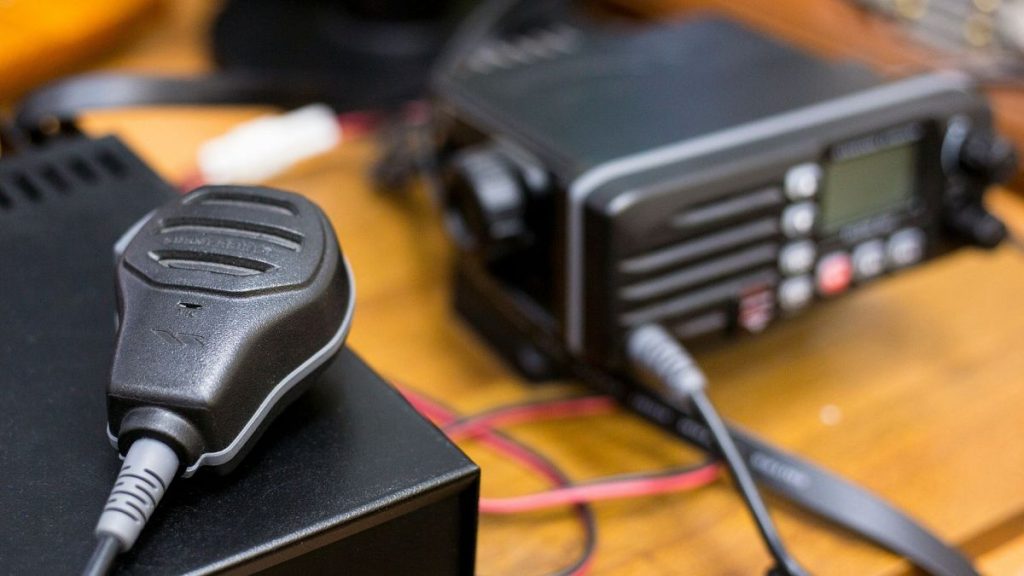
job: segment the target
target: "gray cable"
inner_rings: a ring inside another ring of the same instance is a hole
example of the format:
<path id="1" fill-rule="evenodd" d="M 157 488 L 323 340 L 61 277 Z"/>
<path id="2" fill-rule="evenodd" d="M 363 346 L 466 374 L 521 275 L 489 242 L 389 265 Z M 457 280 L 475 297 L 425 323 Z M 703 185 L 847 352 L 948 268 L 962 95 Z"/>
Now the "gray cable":
<path id="1" fill-rule="evenodd" d="M 132 547 L 178 471 L 179 461 L 176 453 L 164 443 L 153 439 L 143 438 L 134 442 L 130 448 L 96 526 L 95 533 L 99 542 L 86 574 L 102 574 L 109 570 L 117 554 Z"/>
<path id="2" fill-rule="evenodd" d="M 694 412 L 709 430 L 713 443 L 724 460 L 743 499 L 776 565 L 771 571 L 770 575 L 803 576 L 807 573 L 786 550 L 743 457 L 736 446 L 728 429 L 704 392 L 706 377 L 685 348 L 660 325 L 645 325 L 632 332 L 627 342 L 627 355 L 644 383 L 651 387 L 666 401 L 682 412 Z"/>
<path id="3" fill-rule="evenodd" d="M 116 537 L 105 535 L 98 539 L 97 546 L 84 571 L 82 576 L 104 576 L 109 573 L 117 556 L 120 552 L 120 544 Z"/>

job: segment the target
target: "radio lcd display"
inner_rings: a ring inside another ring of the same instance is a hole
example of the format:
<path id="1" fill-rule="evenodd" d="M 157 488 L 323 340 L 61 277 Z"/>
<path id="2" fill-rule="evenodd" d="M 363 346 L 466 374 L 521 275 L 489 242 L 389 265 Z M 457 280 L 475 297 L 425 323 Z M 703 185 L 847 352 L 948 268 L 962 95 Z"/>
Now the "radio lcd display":
<path id="1" fill-rule="evenodd" d="M 917 143 L 909 143 L 834 162 L 826 168 L 822 204 L 821 230 L 828 234 L 836 231 L 845 224 L 898 208 L 911 200 L 915 191 L 917 164 Z"/>

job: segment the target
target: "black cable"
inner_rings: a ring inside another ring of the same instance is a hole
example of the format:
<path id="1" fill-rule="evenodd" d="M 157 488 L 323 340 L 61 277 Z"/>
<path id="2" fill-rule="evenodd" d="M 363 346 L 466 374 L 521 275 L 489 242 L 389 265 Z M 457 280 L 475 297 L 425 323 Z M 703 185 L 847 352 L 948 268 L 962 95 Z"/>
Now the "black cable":
<path id="1" fill-rule="evenodd" d="M 120 542 L 114 537 L 106 534 L 99 536 L 96 548 L 83 572 L 83 576 L 105 576 L 110 573 L 112 567 L 115 560 L 120 552 Z"/>
<path id="2" fill-rule="evenodd" d="M 810 514 L 908 560 L 915 566 L 932 576 L 979 576 L 971 561 L 956 549 L 943 542 L 912 518 L 867 490 L 797 456 L 779 449 L 735 427 L 728 427 L 732 438 L 757 483 L 764 488 Z M 614 396 L 625 406 L 657 406 L 664 411 L 654 422 L 669 433 L 702 450 L 712 451 L 716 449 L 706 425 L 688 412 L 666 403 L 632 381 L 624 381 L 584 363 L 571 363 L 570 368 L 577 377 L 599 390 Z"/>
<path id="3" fill-rule="evenodd" d="M 278 72 L 222 72 L 199 76 L 168 76 L 114 73 L 93 73 L 77 76 L 47 85 L 27 95 L 15 108 L 15 123 L 24 130 L 35 133 L 45 126 L 71 126 L 81 113 L 89 110 L 124 107 L 158 105 L 271 105 L 293 108 L 314 102 L 327 102 L 340 112 L 366 106 L 351 87 L 351 80 L 332 74 Z M 434 81 L 448 77 L 461 63 L 474 47 L 481 43 L 521 0 L 488 0 L 471 13 L 447 45 L 434 70 Z M 382 101 L 391 102 L 397 99 L 396 94 L 383 94 Z M 523 3 L 527 8 L 546 7 L 548 3 Z"/>
<path id="4" fill-rule="evenodd" d="M 580 503 L 572 506 L 583 528 L 584 536 L 581 551 L 573 563 L 557 572 L 553 573 L 549 576 L 576 576 L 582 568 L 590 562 L 595 554 L 598 542 L 598 531 L 596 518 L 592 506 L 588 503 Z M 544 465 L 555 478 L 559 487 L 569 487 L 573 485 L 572 481 L 562 469 L 547 457 L 531 447 L 500 431 L 492 430 L 491 433 L 522 450 Z M 453 407 L 417 391 L 417 395 L 429 398 L 430 402 L 438 406 L 453 415 L 459 414 Z M 475 416 L 463 416 L 445 425 L 442 430 L 460 422 L 475 418 Z"/>
<path id="5" fill-rule="evenodd" d="M 597 522 L 592 506 L 586 502 L 572 506 L 583 528 L 584 536 L 582 548 L 576 560 L 570 565 L 556 572 L 551 576 L 574 576 L 586 565 L 592 560 L 597 548 Z M 545 464 L 551 473 L 557 477 L 559 486 L 564 487 L 572 486 L 572 482 L 562 470 L 549 459 L 532 448 L 500 432 L 494 432 L 505 440 L 514 444 Z"/>
<path id="6" fill-rule="evenodd" d="M 588 400 L 610 400 L 608 396 L 603 395 L 587 394 L 573 394 L 567 396 L 550 399 L 530 400 L 522 402 L 517 402 L 505 404 L 489 409 L 467 415 L 463 415 L 445 425 L 445 429 L 457 428 L 473 422 L 488 418 L 494 415 L 514 410 L 534 408 L 540 406 L 546 406 L 555 403 Z"/>
<path id="7" fill-rule="evenodd" d="M 707 382 L 706 377 L 684 347 L 662 325 L 644 325 L 633 331 L 627 339 L 626 353 L 642 382 L 650 387 L 670 404 L 683 411 L 693 408 L 701 422 L 705 425 L 714 448 L 723 458 L 770 554 L 777 563 L 770 573 L 788 576 L 804 576 L 808 573 L 793 558 L 783 544 L 744 459 L 735 444 L 728 429 L 704 392 Z"/>
<path id="8" fill-rule="evenodd" d="M 551 574 L 550 576 L 576 576 L 582 568 L 591 561 L 597 549 L 598 537 L 597 521 L 591 503 L 580 503 L 573 505 L 574 511 L 583 529 L 583 541 L 580 553 L 572 564 Z M 542 463 L 555 478 L 559 487 L 569 487 L 573 485 L 571 479 L 551 460 L 533 448 L 499 431 L 493 431 L 492 433 L 513 444 Z"/>
<path id="9" fill-rule="evenodd" d="M 717 448 L 727 466 L 740 494 L 753 518 L 762 538 L 783 574 L 790 576 L 803 576 L 807 573 L 786 550 L 768 510 L 753 479 L 745 461 L 736 446 L 728 429 L 717 412 L 710 400 L 702 390 L 691 393 L 691 402 L 701 421 L 706 425 Z"/>
<path id="10" fill-rule="evenodd" d="M 550 576 L 574 576 L 586 565 L 591 561 L 597 549 L 598 537 L 597 521 L 592 506 L 588 503 L 573 504 L 574 511 L 583 529 L 583 541 L 580 553 L 572 564 L 551 574 Z M 493 431 L 492 433 L 513 444 L 545 465 L 556 479 L 558 487 L 569 487 L 573 485 L 571 479 L 551 460 L 533 448 L 499 431 Z M 435 401 L 438 405 L 445 405 Z"/>
<path id="11" fill-rule="evenodd" d="M 271 105 L 293 108 L 314 102 L 329 102 L 338 112 L 352 109 L 360 103 L 354 99 L 346 99 L 346 85 L 337 79 L 306 74 L 279 73 L 271 75 L 234 72 L 199 76 L 168 76 L 108 73 L 84 74 L 45 86 L 31 93 L 17 105 L 14 121 L 24 130 L 33 132 L 53 123 L 72 123 L 85 111 L 98 109 L 156 105 Z"/>

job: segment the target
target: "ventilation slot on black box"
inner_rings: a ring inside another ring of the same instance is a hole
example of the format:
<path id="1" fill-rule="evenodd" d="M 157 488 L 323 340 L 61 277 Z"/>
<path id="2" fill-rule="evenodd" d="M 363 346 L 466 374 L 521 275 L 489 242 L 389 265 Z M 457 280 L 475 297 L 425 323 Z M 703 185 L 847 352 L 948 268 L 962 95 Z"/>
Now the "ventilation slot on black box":
<path id="1" fill-rule="evenodd" d="M 72 172 L 77 178 L 86 183 L 93 184 L 99 181 L 99 177 L 94 168 L 92 168 L 83 158 L 72 158 L 69 163 Z"/>
<path id="2" fill-rule="evenodd" d="M 120 178 L 124 176 L 128 173 L 128 165 L 122 159 L 117 157 L 112 151 L 102 151 L 97 156 L 97 160 L 99 164 L 107 173 L 116 178 Z"/>
<path id="3" fill-rule="evenodd" d="M 625 327 L 634 327 L 653 322 L 660 322 L 704 311 L 716 306 L 731 304 L 752 286 L 774 286 L 778 280 L 778 274 L 774 266 L 711 284 L 695 290 L 685 292 L 673 298 L 665 299 L 625 313 L 620 316 L 620 326 Z"/>
<path id="4" fill-rule="evenodd" d="M 625 259 L 620 262 L 618 268 L 620 272 L 629 275 L 644 275 L 679 266 L 719 253 L 753 243 L 774 238 L 779 234 L 778 220 L 774 217 L 767 217 L 733 226 L 663 248 Z"/>
<path id="5" fill-rule="evenodd" d="M 33 202 L 40 202 L 42 199 L 42 193 L 39 187 L 25 174 L 21 173 L 16 175 L 14 179 L 15 186 L 19 189 L 25 198 Z"/>
<path id="6" fill-rule="evenodd" d="M 640 302 L 659 297 L 772 263 L 777 259 L 778 245 L 772 241 L 732 252 L 685 267 L 670 272 L 651 279 L 629 285 L 620 290 L 620 297 L 627 302 Z"/>
<path id="7" fill-rule="evenodd" d="M 777 258 L 783 240 L 779 224 L 779 214 L 784 205 L 784 196 L 777 186 L 770 186 L 687 208 L 673 215 L 670 223 L 679 233 L 679 241 L 621 259 L 616 266 L 615 298 L 619 327 L 629 328 L 650 322 L 662 322 L 684 341 L 730 330 L 736 314 L 736 305 L 745 294 L 774 287 L 778 283 Z"/>
<path id="8" fill-rule="evenodd" d="M 45 165 L 40 172 L 42 177 L 50 187 L 60 193 L 65 194 L 70 193 L 70 185 L 66 178 L 59 172 L 55 166 L 51 165 Z"/>
<path id="9" fill-rule="evenodd" d="M 778 210 L 785 202 L 784 195 L 779 188 L 774 186 L 691 207 L 673 216 L 671 223 L 673 227 L 686 234 L 716 226 L 727 225 L 735 220 Z"/>

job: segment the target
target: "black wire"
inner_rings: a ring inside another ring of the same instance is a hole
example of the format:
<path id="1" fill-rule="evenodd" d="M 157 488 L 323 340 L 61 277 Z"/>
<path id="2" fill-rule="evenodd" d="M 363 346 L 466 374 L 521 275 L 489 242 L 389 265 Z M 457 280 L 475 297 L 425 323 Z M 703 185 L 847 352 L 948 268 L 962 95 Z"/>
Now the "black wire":
<path id="1" fill-rule="evenodd" d="M 697 464 L 678 466 L 655 471 L 631 472 L 605 476 L 582 482 L 570 482 L 564 487 L 576 487 L 595 486 L 632 480 L 649 480 L 675 476 L 681 474 L 696 472 L 720 462 L 715 458 L 709 458 Z M 526 409 L 563 402 L 593 399 L 604 399 L 613 400 L 610 396 L 590 394 L 574 395 L 553 399 L 532 400 L 523 402 L 506 404 L 490 409 L 468 415 L 462 416 L 444 425 L 442 430 L 447 431 L 453 428 L 458 428 L 470 423 L 488 418 L 493 415 L 512 410 Z M 511 442 L 526 448 L 514 440 L 509 438 Z M 436 404 L 444 405 L 432 399 Z M 501 433 L 492 429 L 492 432 Z"/>
<path id="2" fill-rule="evenodd" d="M 572 564 L 549 576 L 572 576 L 585 565 L 590 562 L 596 551 L 598 540 L 598 530 L 596 518 L 592 506 L 588 503 L 580 503 L 572 506 L 583 529 L 584 537 L 580 554 Z M 567 487 L 572 486 L 572 481 L 562 469 L 547 457 L 531 447 L 519 441 L 500 431 L 495 430 L 491 432 L 528 453 L 534 458 L 544 464 L 555 478 L 559 487 Z M 425 397 L 451 414 L 459 414 L 456 410 L 447 404 L 417 390 L 416 395 Z M 468 420 L 471 416 L 458 419 L 441 428 L 443 429 L 457 422 Z"/>
<path id="3" fill-rule="evenodd" d="M 606 395 L 592 394 L 575 394 L 551 399 L 546 399 L 532 400 L 521 402 L 505 404 L 493 408 L 467 415 L 463 415 L 444 426 L 445 429 L 461 427 L 469 423 L 511 410 L 526 409 L 557 403 L 593 399 L 612 399 Z"/>
<path id="4" fill-rule="evenodd" d="M 28 94 L 16 107 L 15 120 L 18 126 L 30 132 L 38 132 L 43 126 L 72 125 L 81 113 L 95 109 L 153 105 L 186 105 L 259 104 L 293 108 L 313 102 L 329 102 L 338 112 L 366 106 L 351 88 L 351 79 L 332 74 L 276 72 L 222 72 L 199 76 L 167 76 L 117 73 L 89 73 L 50 84 Z M 519 3 L 534 8 L 531 3 L 520 0 L 488 0 L 471 13 L 458 29 L 439 59 L 433 76 L 436 81 L 446 79 L 454 72 L 472 50 L 485 40 Z M 400 99 L 398 94 L 383 94 L 382 101 L 393 102 Z M 566 1 L 546 0 L 538 6 L 558 5 Z"/>
<path id="5" fill-rule="evenodd" d="M 725 462 L 749 511 L 753 517 L 761 536 L 777 564 L 772 573 L 780 573 L 790 576 L 804 576 L 808 574 L 789 553 L 783 544 L 773 521 L 752 477 L 744 459 L 737 448 L 727 428 L 708 397 L 701 389 L 691 395 L 692 403 L 698 415 L 710 432 L 713 440 Z"/>
<path id="6" fill-rule="evenodd" d="M 598 486 L 632 480 L 653 480 L 701 471 L 716 464 L 720 461 L 714 458 L 709 458 L 697 464 L 679 466 L 651 472 L 633 472 L 606 476 L 583 482 L 574 483 L 569 486 L 573 487 L 581 487 Z"/>
<path id="7" fill-rule="evenodd" d="M 84 570 L 81 576 L 105 576 L 110 573 L 117 555 L 120 553 L 120 543 L 114 536 L 108 535 L 101 535 L 98 539 L 97 545 L 94 552 Z"/>
<path id="8" fill-rule="evenodd" d="M 592 506 L 588 503 L 582 503 L 572 506 L 583 528 L 584 538 L 581 551 L 575 561 L 570 565 L 552 574 L 552 576 L 572 576 L 591 560 L 596 551 L 598 538 L 596 518 Z M 494 433 L 528 453 L 534 458 L 542 462 L 557 479 L 557 484 L 561 487 L 567 487 L 572 485 L 572 481 L 561 469 L 548 458 L 531 447 L 503 433 L 495 431 Z"/>

